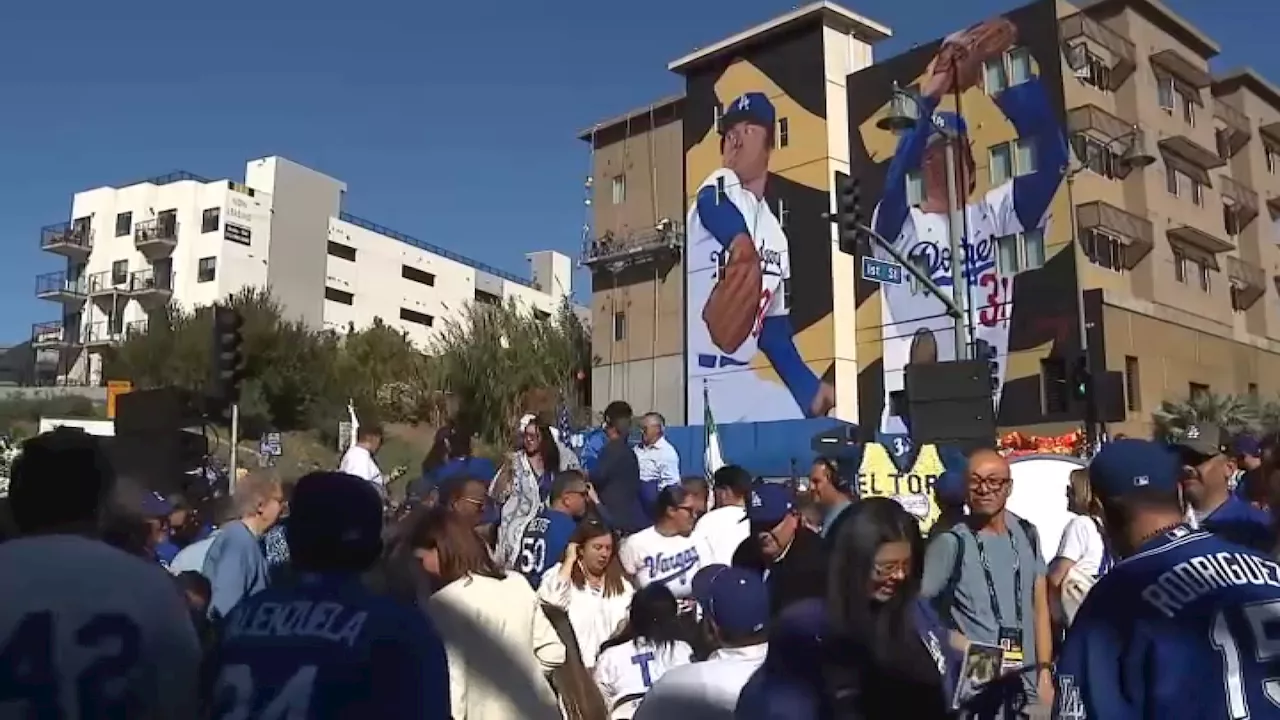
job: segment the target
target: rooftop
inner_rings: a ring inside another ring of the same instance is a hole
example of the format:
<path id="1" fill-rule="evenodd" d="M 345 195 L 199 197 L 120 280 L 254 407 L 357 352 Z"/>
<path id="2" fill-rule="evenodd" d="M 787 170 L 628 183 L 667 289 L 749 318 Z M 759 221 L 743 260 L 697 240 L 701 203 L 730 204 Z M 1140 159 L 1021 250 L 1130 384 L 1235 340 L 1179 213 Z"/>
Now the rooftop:
<path id="1" fill-rule="evenodd" d="M 1215 96 L 1229 94 L 1234 92 L 1242 87 L 1246 87 L 1275 108 L 1280 110 L 1280 88 L 1250 67 L 1239 67 L 1228 71 L 1214 78 L 1213 92 Z"/>
<path id="2" fill-rule="evenodd" d="M 1103 13 L 1116 12 L 1124 8 L 1130 8 L 1144 17 L 1168 34 L 1173 36 L 1204 59 L 1209 59 L 1219 54 L 1222 48 L 1211 38 L 1159 0 L 1087 0 L 1077 4 L 1080 8 L 1092 14 L 1096 12 Z"/>
<path id="3" fill-rule="evenodd" d="M 668 64 L 668 70 L 682 74 L 751 43 L 759 42 L 770 36 L 781 33 L 803 22 L 821 19 L 825 24 L 858 37 L 869 43 L 874 43 L 892 36 L 892 31 L 887 27 L 832 2 L 821 0 L 796 9 L 706 47 L 695 51 Z"/>
<path id="4" fill-rule="evenodd" d="M 589 141 L 593 134 L 612 128 L 638 118 L 642 118 L 652 112 L 678 104 L 685 99 L 685 95 L 681 93 L 664 97 L 654 101 L 645 106 L 639 107 L 627 112 L 596 123 L 592 126 L 580 131 L 577 136 L 580 140 Z"/>

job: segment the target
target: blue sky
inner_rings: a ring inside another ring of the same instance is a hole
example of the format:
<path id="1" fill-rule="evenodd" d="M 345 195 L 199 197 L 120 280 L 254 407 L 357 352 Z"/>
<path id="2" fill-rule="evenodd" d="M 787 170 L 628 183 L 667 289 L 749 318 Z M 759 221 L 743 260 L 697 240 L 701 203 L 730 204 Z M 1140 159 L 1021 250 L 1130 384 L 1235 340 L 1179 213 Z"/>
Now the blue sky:
<path id="1" fill-rule="evenodd" d="M 280 154 L 348 182 L 347 210 L 511 271 L 525 273 L 524 252 L 551 247 L 576 256 L 584 211 L 581 188 L 588 169 L 588 147 L 574 137 L 579 129 L 681 88 L 680 78 L 664 69 L 668 61 L 797 6 L 774 0 L 649 0 L 636 4 L 562 0 L 542 3 L 291 0 L 190 4 L 147 0 L 48 0 L 0 9 L 0 235 L 7 254 L 0 266 L 0 345 L 26 340 L 31 323 L 56 318 L 58 306 L 33 298 L 34 275 L 61 267 L 57 258 L 38 251 L 39 227 L 69 219 L 70 198 L 78 190 L 184 169 L 210 177 L 241 179 L 246 159 Z M 1280 62 L 1273 50 L 1280 3 L 1260 0 L 1165 0 L 1227 48 L 1215 69 L 1247 64 L 1280 82 Z M 1008 0 L 860 0 L 847 6 L 894 29 L 895 37 L 876 48 L 881 59 L 1018 4 Z M 587 292 L 579 275 L 578 296 Z"/>

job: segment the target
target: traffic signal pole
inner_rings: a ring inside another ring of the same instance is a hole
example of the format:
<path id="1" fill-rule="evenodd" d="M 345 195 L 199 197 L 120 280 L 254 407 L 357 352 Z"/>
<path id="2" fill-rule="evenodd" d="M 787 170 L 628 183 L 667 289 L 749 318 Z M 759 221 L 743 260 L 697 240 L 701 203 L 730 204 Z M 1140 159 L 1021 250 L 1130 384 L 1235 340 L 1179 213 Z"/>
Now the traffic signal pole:
<path id="1" fill-rule="evenodd" d="M 964 210 L 959 208 L 956 172 L 957 163 L 955 145 L 955 139 L 950 135 L 946 135 L 945 146 L 945 168 L 947 180 L 948 208 L 948 225 L 951 259 L 952 291 L 951 295 L 952 303 L 958 314 L 953 316 L 954 326 L 955 359 L 960 360 L 967 359 L 970 355 L 967 319 L 964 309 L 968 296 L 967 259 L 964 253 L 964 235 L 965 221 L 963 215 Z M 944 123 L 940 120 L 934 120 L 940 131 L 946 134 L 946 129 L 942 127 Z"/>
<path id="2" fill-rule="evenodd" d="M 229 480 L 228 493 L 234 495 L 236 483 L 237 465 L 237 452 L 239 429 L 239 414 L 238 403 L 232 403 L 231 408 L 230 433 L 230 449 L 228 465 Z"/>

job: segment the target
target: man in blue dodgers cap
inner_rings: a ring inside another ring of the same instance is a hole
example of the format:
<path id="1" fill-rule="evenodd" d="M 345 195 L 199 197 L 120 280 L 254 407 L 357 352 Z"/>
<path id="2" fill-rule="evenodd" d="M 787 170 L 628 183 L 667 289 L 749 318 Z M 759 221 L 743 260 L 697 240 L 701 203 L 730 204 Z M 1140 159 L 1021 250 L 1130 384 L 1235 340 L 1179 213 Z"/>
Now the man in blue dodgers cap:
<path id="1" fill-rule="evenodd" d="M 778 121 L 773 103 L 763 92 L 747 92 L 726 105 L 719 120 L 722 166 L 701 182 L 687 222 L 688 374 L 691 381 L 704 380 L 705 395 L 720 423 L 761 420 L 760 408 L 769 408 L 769 420 L 824 416 L 834 405 L 834 386 L 822 380 L 804 363 L 795 345 L 789 314 L 787 284 L 791 277 L 788 237 L 765 196 Z M 759 350 L 782 380 L 749 369 Z M 703 414 L 704 393 L 690 393 L 689 417 Z"/>
<path id="2" fill-rule="evenodd" d="M 733 718 L 740 691 L 764 661 L 768 650 L 769 608 L 768 593 L 759 574 L 751 570 L 721 565 L 710 565 L 698 571 L 694 578 L 692 590 L 718 648 L 707 660 L 671 669 L 649 690 L 634 716 L 634 720 L 667 720 L 671 718 L 705 718 L 712 720 Z"/>
<path id="3" fill-rule="evenodd" d="M 1172 443 L 1178 454 L 1184 468 L 1182 488 L 1191 525 L 1220 535 L 1229 540 L 1263 551 L 1270 551 L 1275 545 L 1269 513 L 1253 506 L 1246 500 L 1231 492 L 1229 485 L 1236 466 L 1227 452 L 1226 438 L 1220 427 L 1211 423 L 1195 423 L 1188 426 L 1181 436 Z"/>
<path id="4" fill-rule="evenodd" d="M 782 483 L 756 482 L 747 500 L 745 521 L 750 524 L 750 533 L 734 555 L 734 566 L 761 572 L 769 593 L 770 615 L 776 617 L 789 605 L 808 598 L 823 598 L 826 592 L 827 552 L 821 536 L 804 526 L 795 504 L 794 491 L 790 485 Z"/>
<path id="5" fill-rule="evenodd" d="M 304 476 L 295 487 L 287 536 L 297 583 L 269 588 L 243 600 L 231 611 L 222 630 L 222 640 L 210 661 L 216 677 L 213 718 L 284 716 L 306 720 L 334 720 L 350 718 L 425 718 L 444 720 L 450 717 L 447 660 L 441 640 L 425 615 L 386 597 L 375 596 L 362 586 L 359 575 L 377 563 L 382 547 L 382 499 L 375 485 L 345 473 L 319 472 Z"/>
<path id="6" fill-rule="evenodd" d="M 1127 439 L 1105 445 L 1089 466 L 1090 483 L 1103 508 L 1104 530 L 1121 561 L 1092 588 L 1075 619 L 1058 662 L 1055 717 L 1076 720 L 1155 718 L 1162 720 L 1269 717 L 1276 713 L 1274 683 L 1280 653 L 1275 642 L 1280 624 L 1280 567 L 1269 557 L 1184 523 L 1181 498 L 1185 470 L 1177 450 L 1155 442 Z"/>

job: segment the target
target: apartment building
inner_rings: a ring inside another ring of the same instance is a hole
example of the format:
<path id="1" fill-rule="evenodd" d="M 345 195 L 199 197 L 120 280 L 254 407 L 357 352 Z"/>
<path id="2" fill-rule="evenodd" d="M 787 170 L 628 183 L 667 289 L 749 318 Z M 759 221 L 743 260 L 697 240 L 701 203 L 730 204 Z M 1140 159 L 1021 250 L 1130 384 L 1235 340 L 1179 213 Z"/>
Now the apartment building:
<path id="1" fill-rule="evenodd" d="M 65 269 L 37 276 L 36 295 L 59 305 L 59 319 L 33 325 L 32 342 L 38 353 L 57 352 L 60 383 L 101 385 L 103 350 L 134 332 L 144 332 L 153 314 L 172 301 L 187 309 L 211 304 L 246 287 L 269 287 L 289 319 L 341 332 L 370 325 L 376 318 L 405 331 L 416 345 L 429 351 L 433 328 L 460 314 L 470 302 L 501 303 L 512 297 L 536 313 L 551 315 L 571 293 L 572 259 L 553 250 L 529 253 L 532 279 L 522 278 L 343 211 L 346 184 L 279 156 L 248 161 L 243 182 L 209 179 L 182 171 L 116 187 L 100 187 L 74 195 L 70 220 L 41 229 L 41 249 L 66 259 Z"/>
<path id="2" fill-rule="evenodd" d="M 1089 342 L 1093 362 L 1119 377 L 1109 388 L 1125 419 L 1114 428 L 1137 435 L 1148 431 L 1151 413 L 1164 400 L 1178 401 L 1205 392 L 1274 395 L 1280 391 L 1280 298 L 1275 281 L 1280 271 L 1280 199 L 1280 90 L 1249 68 L 1214 76 L 1208 67 L 1222 47 L 1157 0 L 1104 0 L 1076 7 L 1059 2 L 1060 32 L 1066 47 L 1063 92 L 1076 163 L 1069 172 L 1070 191 L 1080 240 L 1077 244 L 1080 289 L 1098 306 Z"/>

